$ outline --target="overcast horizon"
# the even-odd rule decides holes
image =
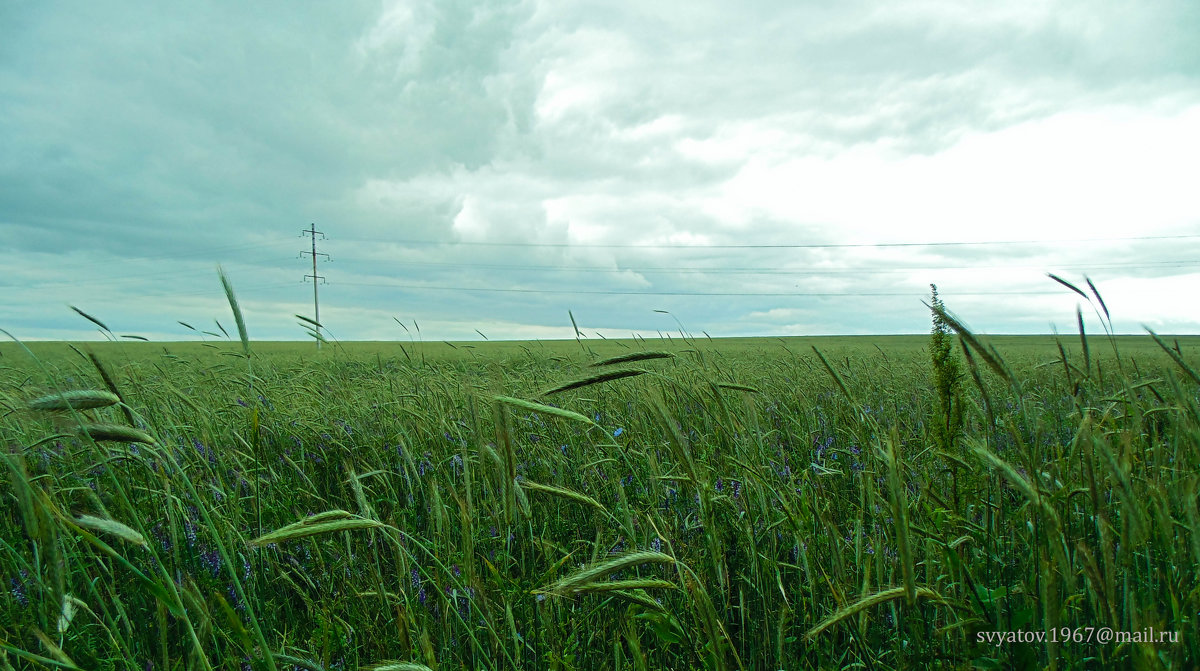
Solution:
[[[1078,303],[1091,333],[1102,332],[1092,307],[1046,274],[1100,289],[1118,333],[1200,334],[1193,298],[1200,294],[1200,199],[1200,2],[755,2],[726,7],[716,3],[386,2],[134,5],[20,0],[0,5],[0,235],[7,273],[0,280],[0,327],[22,340],[103,338],[71,305],[103,321],[118,335],[189,341],[232,321],[216,268],[221,264],[237,292],[252,340],[308,340],[295,315],[313,316],[309,225],[319,230],[320,320],[338,340],[407,340],[416,322],[425,341],[574,338],[568,309],[588,338],[687,332],[715,337],[927,333],[929,284],[936,283],[946,306],[979,333],[1073,333]]]

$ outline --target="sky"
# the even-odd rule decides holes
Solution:
[[[1095,309],[1046,274],[1100,290],[1118,333],[1200,333],[1200,198],[1200,2],[1179,1],[904,1],[591,2],[513,1],[112,3],[5,0],[0,9],[0,327],[21,339],[99,340],[105,337],[70,305],[101,320],[118,336],[194,341],[234,325],[216,270],[220,264],[235,288],[252,340],[308,339],[296,316],[314,317],[310,225],[315,225],[321,323],[338,340],[425,340],[573,338],[570,312],[587,338],[686,332],[720,336],[928,333],[930,283],[951,311],[981,334],[1074,332],[1077,304],[1093,333],[1101,330]]]

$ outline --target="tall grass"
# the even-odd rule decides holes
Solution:
[[[523,352],[432,357],[383,350],[364,357],[341,351],[306,357],[255,353],[253,369],[232,367],[222,349],[109,361],[52,357],[0,369],[4,482],[0,487],[0,668],[618,669],[1030,668],[1194,668],[1200,658],[1200,428],[1194,355],[1146,337],[1147,347],[1087,348],[1087,339],[1007,353],[937,306],[963,361],[954,385],[934,374],[930,351],[834,346],[803,354],[784,347],[727,351],[688,339],[631,345],[635,351],[603,360],[599,342],[566,358]],[[1180,632],[1178,643],[986,645],[977,632],[1089,627]],[[224,282],[246,358],[251,346],[230,284]],[[642,368],[595,371],[595,367],[634,362]]]

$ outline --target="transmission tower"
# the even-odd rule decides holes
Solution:
[[[324,276],[317,275],[317,256],[323,257],[326,261],[330,260],[329,254],[318,253],[316,246],[317,236],[320,235],[322,240],[327,239],[323,233],[315,229],[315,224],[310,224],[310,229],[302,229],[301,237],[308,235],[311,241],[311,251],[302,251],[299,255],[309,254],[312,260],[312,275],[304,275],[304,282],[311,278],[313,285],[315,332],[317,336],[317,348],[321,349],[319,305],[318,285],[325,282]]]

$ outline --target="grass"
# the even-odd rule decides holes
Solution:
[[[455,669],[1194,668],[1200,658],[1200,429],[1194,338],[1084,336],[1069,339],[980,336],[963,331],[952,339],[964,356],[958,384],[935,384],[926,337],[483,343],[470,350],[425,343],[342,343],[316,354],[310,345],[250,342],[239,313],[237,340],[202,343],[108,342],[76,347],[56,342],[0,345],[0,436],[5,474],[0,489],[0,668],[171,669]],[[1064,631],[1068,626],[1179,632],[1178,642],[989,644],[985,631]],[[958,432],[945,431],[948,407],[962,410]],[[637,362],[637,370],[595,367]]]

